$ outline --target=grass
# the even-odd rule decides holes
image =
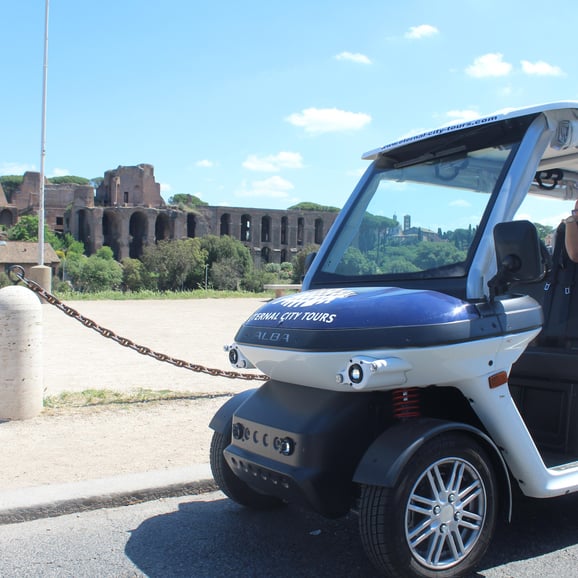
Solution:
[[[146,290],[135,292],[107,291],[90,293],[70,292],[59,292],[55,291],[55,295],[60,299],[66,301],[121,300],[171,300],[194,299],[213,299],[236,298],[265,298],[270,299],[273,295],[272,291],[258,293],[238,291],[220,291],[209,289],[207,290],[200,290],[176,292],[170,291],[156,291]]]
[[[212,399],[220,397],[229,397],[230,393],[200,393],[166,390],[153,390],[141,388],[126,392],[121,392],[105,389],[100,390],[90,389],[79,392],[63,392],[59,394],[44,397],[44,407],[48,409],[60,409],[116,405],[129,405],[163,401],[186,400]]]

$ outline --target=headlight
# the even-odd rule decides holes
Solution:
[[[403,385],[407,382],[407,378],[406,373],[413,368],[408,362],[400,358],[394,357],[379,359],[362,356],[357,356],[349,360],[346,370],[339,372],[336,376],[337,383],[350,385],[353,389],[364,389],[368,388],[375,389],[382,387],[398,386]]]

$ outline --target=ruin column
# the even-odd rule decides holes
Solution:
[[[103,216],[104,212],[102,208],[98,208],[89,212],[91,219],[90,230],[91,228],[91,253],[98,251],[102,247],[104,242],[103,227]]]
[[[143,241],[143,248],[147,245],[154,244],[156,241],[156,221],[157,215],[156,211],[152,210],[146,210],[147,228],[147,232],[146,237]]]
[[[126,213],[123,211],[119,211],[118,214],[120,218],[119,220],[120,222],[118,234],[118,237],[115,239],[118,244],[119,250],[119,255],[118,259],[119,261],[130,256],[129,223],[130,225],[130,213]]]

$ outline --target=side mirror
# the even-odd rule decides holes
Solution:
[[[515,221],[496,224],[493,232],[497,264],[497,275],[488,282],[491,300],[496,295],[506,292],[509,286],[514,284],[534,282],[540,280],[545,273],[540,242],[535,226],[530,221]]]

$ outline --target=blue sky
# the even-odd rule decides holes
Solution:
[[[422,0],[345,2],[338,0],[256,0],[205,2],[194,0],[50,0],[46,146],[46,176],[71,174],[93,179],[120,165],[152,164],[165,199],[176,193],[192,193],[212,205],[284,208],[305,200],[341,208],[366,165],[362,153],[407,135],[461,119],[469,119],[504,108],[531,105],[547,101],[578,99],[577,47],[573,22],[578,13],[575,1]],[[0,94],[0,175],[19,174],[40,168],[44,0],[3,1],[0,50],[3,84]]]

